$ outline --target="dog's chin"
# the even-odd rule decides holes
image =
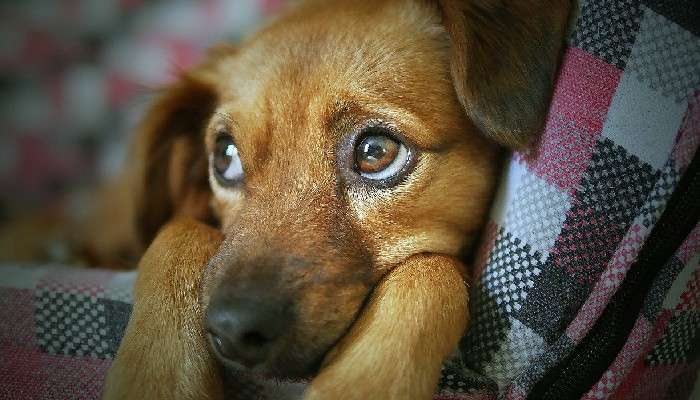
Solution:
[[[232,374],[242,374],[259,381],[264,381],[271,380],[283,382],[299,382],[310,381],[318,372],[318,367],[300,368],[295,366],[291,367],[287,365],[279,366],[281,365],[260,364],[250,367],[233,360],[218,358],[227,373]]]

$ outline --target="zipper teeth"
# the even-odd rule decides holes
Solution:
[[[569,355],[533,386],[527,399],[546,399],[579,398],[591,388],[614,360],[625,342],[638,317],[644,300],[660,269],[672,256],[694,227],[700,217],[700,157],[696,154],[668,202],[665,210],[657,222],[639,253],[637,260],[632,264],[625,279],[590,332]]]

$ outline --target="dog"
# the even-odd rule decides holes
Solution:
[[[186,72],[153,101],[134,144],[134,161],[125,181],[133,194],[134,236],[147,250],[140,263],[132,317],[105,386],[104,398],[223,398],[221,366],[282,379],[311,379],[305,399],[428,399],[434,393],[443,360],[455,349],[468,323],[467,269],[458,256],[473,245],[484,223],[499,172],[501,149],[525,147],[542,127],[564,41],[570,1],[442,0],[343,0],[328,2],[309,0],[296,5],[239,45],[216,45],[201,64]]]

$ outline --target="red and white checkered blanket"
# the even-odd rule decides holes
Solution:
[[[681,210],[669,233],[690,227],[662,262],[649,263],[646,257],[654,231],[665,229],[657,224],[682,179],[699,182],[697,147],[700,142],[700,3],[692,0],[667,1],[645,0],[592,1],[581,1],[580,13],[566,50],[541,141],[534,150],[513,155],[505,172],[473,273],[471,325],[461,345],[461,358],[447,365],[441,383],[442,393],[464,393],[466,387],[473,394],[506,399],[573,398],[598,399],[663,399],[700,398],[700,388],[695,387],[700,363],[700,224],[687,207],[700,207],[700,197],[675,207]]]
[[[678,227],[695,224],[662,263],[650,266],[643,254],[678,187],[698,171],[691,163],[700,143],[700,5],[695,0],[614,0],[605,2],[581,1],[581,12],[564,58],[543,136],[536,149],[513,155],[506,169],[475,264],[472,291],[472,322],[456,357],[445,364],[436,398],[503,398],[667,399],[700,398],[700,389],[696,386],[700,353],[700,224],[679,218]],[[0,267],[0,399],[96,398],[122,334],[130,311],[129,287],[135,275],[91,270],[14,267]]]
[[[0,266],[0,399],[95,399],[99,397],[104,379],[124,333],[131,310],[132,288],[136,272],[118,273],[110,271],[70,268],[55,265],[37,266],[6,266]]]

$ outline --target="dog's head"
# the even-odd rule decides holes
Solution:
[[[376,282],[396,264],[417,253],[437,253],[454,256],[474,238],[482,225],[497,177],[498,142],[511,147],[524,145],[541,126],[561,46],[566,7],[547,2],[374,0],[364,1],[310,2],[292,10],[242,44],[215,48],[204,63],[187,72],[161,95],[148,114],[138,144],[141,183],[138,195],[139,225],[145,242],[176,212],[219,223],[226,240],[205,271],[203,297],[214,347],[222,358],[278,376],[304,376],[314,372],[326,353],[349,328]]]

